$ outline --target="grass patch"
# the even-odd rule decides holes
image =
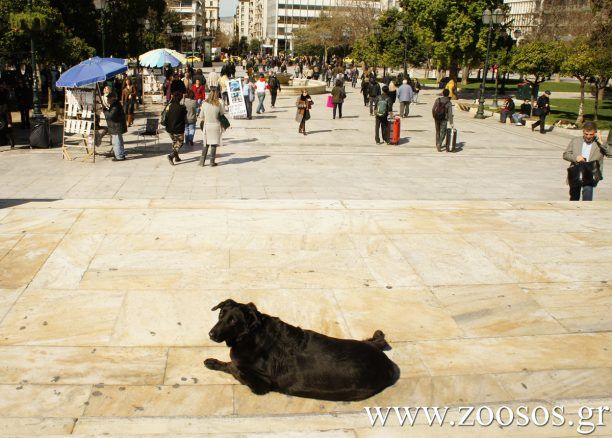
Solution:
[[[580,92],[580,84],[575,82],[561,82],[547,81],[539,84],[539,93],[545,90],[548,90],[552,92]],[[471,78],[468,85],[462,85],[460,81],[457,86],[459,90],[476,90],[480,89],[481,81],[477,81],[475,78]],[[517,90],[517,86],[519,82],[517,79],[511,79],[506,82],[505,92],[511,94],[515,94]],[[421,84],[433,85],[437,84],[435,79],[423,79],[419,78]],[[494,91],[495,87],[495,83],[489,80],[486,84],[486,90]],[[585,94],[588,98],[591,92],[591,85],[587,84],[585,87]],[[501,95],[501,81],[498,85],[498,90]],[[612,91],[609,87],[607,91]]]
[[[560,119],[566,119],[574,122],[578,115],[580,99],[556,99],[551,95],[551,113],[547,118],[548,123],[549,119],[551,124]],[[597,124],[599,129],[610,129],[612,126],[612,101],[605,100],[599,103],[598,118]],[[585,121],[594,119],[594,99],[585,99]]]

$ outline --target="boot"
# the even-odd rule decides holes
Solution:
[[[171,153],[167,155],[167,159],[168,159],[171,165],[174,165],[174,160],[173,162],[174,154],[175,153]]]
[[[133,116],[131,115],[127,115],[127,126],[130,127],[132,126],[133,122]]]
[[[209,147],[207,146],[205,146],[202,151],[202,154],[199,160],[199,161],[198,165],[203,167],[205,166],[205,162],[208,152]]]
[[[178,154],[178,150],[174,150],[173,153],[174,161],[176,162],[180,162],[182,161],[179,156]]]
[[[211,165],[212,167],[217,166],[217,163],[215,163],[216,153],[217,146],[212,145],[211,158]]]

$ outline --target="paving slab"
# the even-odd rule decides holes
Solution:
[[[170,145],[164,134],[159,150],[136,148],[134,135],[128,135],[129,161],[118,164],[101,155],[94,163],[62,160],[58,150],[1,150],[0,159],[0,434],[9,436],[76,435],[345,437],[400,436],[577,436],[582,407],[612,406],[612,290],[609,258],[612,253],[612,190],[604,179],[593,203],[569,203],[564,182],[565,166],[560,156],[570,138],[558,131],[542,136],[522,127],[504,126],[493,120],[476,121],[461,112],[456,116],[464,149],[455,153],[438,153],[433,146],[429,113],[434,94],[424,93],[403,126],[403,140],[399,147],[373,144],[373,121],[351,88],[344,119],[333,121],[321,95],[315,98],[315,109],[305,137],[295,131],[293,98],[284,97],[261,118],[233,121],[216,168],[196,166],[197,148],[185,152],[182,164],[171,167],[163,155]],[[362,403],[325,402],[275,394],[256,396],[229,376],[203,368],[204,358],[228,359],[228,347],[213,343],[207,335],[218,315],[209,309],[227,297],[256,304],[259,310],[295,325],[338,337],[364,339],[380,328],[393,348],[387,354],[401,367],[401,378],[394,386]],[[565,426],[451,426],[461,420],[460,406],[516,410],[522,405],[531,412],[537,407],[565,407]],[[399,424],[394,410],[386,426],[372,425],[364,407],[449,406],[445,426],[429,426],[422,412],[413,426]],[[610,436],[610,415],[591,434]]]

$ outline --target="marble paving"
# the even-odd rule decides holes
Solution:
[[[458,406],[566,406],[568,417],[578,419],[570,407],[610,405],[612,400],[612,293],[609,256],[612,251],[611,203],[604,201],[590,204],[502,202],[350,202],[271,200],[265,202],[243,200],[180,202],[159,200],[93,200],[80,204],[72,200],[23,202],[0,210],[0,435],[16,436],[76,434],[144,435],[309,436],[314,433],[332,437],[423,436],[505,436],[575,436],[576,428],[429,427],[422,418],[413,426],[370,427],[364,406],[450,406],[449,418],[459,419]],[[258,397],[229,377],[203,368],[203,358],[228,359],[228,349],[209,340],[207,334],[217,315],[209,309],[225,298],[256,303],[260,310],[300,326],[343,338],[364,338],[381,328],[394,348],[387,354],[402,368],[399,383],[371,399],[355,403],[324,402],[272,394]],[[610,433],[609,421],[593,433],[602,436]]]

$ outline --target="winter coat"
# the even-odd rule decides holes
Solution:
[[[206,145],[221,145],[222,129],[219,120],[219,115],[224,114],[224,108],[222,102],[219,102],[219,105],[213,105],[208,102],[204,102],[202,106],[198,120],[198,125],[203,129],[204,141]]]
[[[334,86],[334,87],[331,92],[332,98],[332,103],[339,104],[339,103],[343,103],[346,96],[344,89],[340,86]]]
[[[182,103],[185,107],[187,111],[186,114],[186,123],[189,124],[194,124],[196,123],[197,115],[197,104],[196,100],[188,98],[184,98],[182,102]]]
[[[184,133],[185,129],[187,111],[184,105],[180,104],[180,101],[172,100],[167,109],[166,131],[171,134],[179,134]]]
[[[310,109],[313,105],[312,101],[303,101],[301,100],[301,96],[298,96],[296,102],[297,111],[296,112],[296,119],[295,117],[296,122],[301,123],[303,119],[308,120],[310,119]],[[302,106],[306,103],[307,103],[306,108],[300,108],[300,106]]]
[[[399,101],[402,102],[410,102],[413,100],[413,96],[414,94],[412,88],[409,84],[402,84],[399,88]]]
[[[127,125],[125,113],[121,104],[117,99],[111,104],[109,109],[104,111],[104,115],[107,123],[108,130],[108,134],[113,135],[123,134],[127,132]]]

